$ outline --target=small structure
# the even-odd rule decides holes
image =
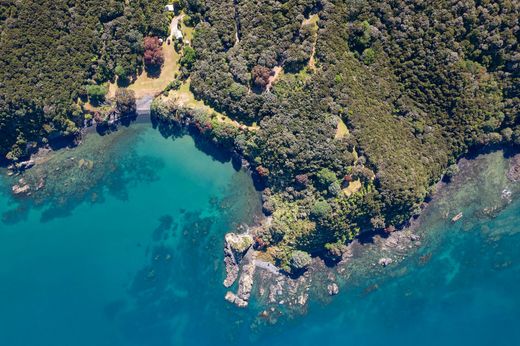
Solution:
[[[165,10],[170,12],[174,12],[175,10],[174,6],[173,4],[169,4],[165,6]]]
[[[177,28],[174,33],[175,39],[181,41],[183,40],[183,36],[182,31]]]

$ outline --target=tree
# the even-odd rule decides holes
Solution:
[[[164,61],[164,54],[158,37],[144,37],[144,61],[147,68],[151,69],[155,69],[159,68],[163,65]]]
[[[183,50],[183,54],[181,60],[180,59],[180,64],[188,69],[191,69],[193,65],[196,60],[196,52],[193,48],[189,46],[185,46]]]
[[[87,85],[86,88],[87,94],[89,98],[92,103],[98,103],[104,100],[105,96],[107,92],[108,91],[106,87],[101,85]]]
[[[316,202],[312,208],[311,212],[311,216],[318,219],[321,219],[326,217],[331,213],[332,209],[328,202],[324,200],[320,200]]]
[[[128,115],[136,113],[136,102],[135,91],[124,88],[119,88],[121,89],[117,89],[115,97],[116,99],[116,108],[119,113],[123,115]]]
[[[366,65],[370,65],[374,63],[376,59],[376,56],[375,52],[372,48],[368,48],[364,50],[362,54],[362,59],[363,61]]]
[[[316,175],[316,180],[318,187],[322,189],[322,190],[326,189],[332,184],[336,182],[337,182],[337,178],[334,172],[327,168],[322,168]]]
[[[117,65],[114,71],[119,80],[124,82],[127,81],[128,77],[128,74],[125,68],[121,65]]]
[[[255,86],[263,90],[267,87],[271,75],[271,71],[268,67],[258,65],[253,68],[251,73],[254,86]]]

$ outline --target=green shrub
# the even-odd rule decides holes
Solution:
[[[86,87],[86,91],[89,98],[91,102],[96,103],[103,102],[108,91],[107,87],[102,85],[87,85]]]
[[[327,168],[322,168],[316,175],[316,182],[318,187],[323,190],[327,189],[331,184],[336,183],[338,179],[337,178],[334,172]]]
[[[312,260],[310,255],[306,252],[298,250],[292,252],[290,261],[290,265],[293,269],[297,270],[301,270],[305,269],[311,264]]]
[[[311,215],[312,217],[317,219],[321,219],[325,218],[330,215],[332,209],[330,205],[327,201],[323,200],[318,200],[320,201],[316,201],[311,210]]]

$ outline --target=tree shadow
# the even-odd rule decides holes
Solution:
[[[162,70],[162,66],[148,66],[144,68],[148,78],[152,78],[154,79],[159,78]]]

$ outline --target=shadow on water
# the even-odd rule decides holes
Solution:
[[[152,124],[153,128],[158,130],[165,139],[174,139],[189,135],[193,138],[196,148],[218,162],[225,163],[232,161],[233,156],[230,150],[223,148],[216,143],[208,139],[200,134],[199,131],[190,126],[187,128],[180,126],[173,122],[162,122],[152,118]],[[237,171],[241,168],[241,164],[237,170],[236,162],[233,166]]]
[[[201,134],[198,129],[192,126],[187,128],[174,122],[162,122],[152,117],[151,120],[153,128],[158,130],[164,138],[168,139],[169,138],[175,139],[189,134],[194,140],[196,148],[218,162],[225,163],[231,162],[233,169],[237,172],[241,170],[243,166],[242,157],[238,154],[227,148],[221,146]],[[256,191],[263,191],[266,187],[265,181],[255,170],[251,170],[250,172]]]

